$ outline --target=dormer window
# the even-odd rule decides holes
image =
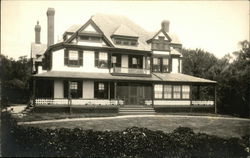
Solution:
[[[117,45],[132,46],[137,46],[138,42],[137,43],[137,39],[132,39],[118,38],[113,38],[115,44]]]

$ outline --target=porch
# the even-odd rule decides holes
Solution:
[[[97,74],[95,79],[82,78],[78,77],[71,78],[67,77],[58,78],[51,77],[47,78],[36,78],[33,83],[33,104],[37,107],[58,107],[62,106],[66,107],[89,108],[87,107],[98,108],[106,108],[113,107],[117,109],[123,108],[129,106],[142,106],[142,108],[154,108],[157,112],[157,109],[165,109],[169,108],[182,109],[190,109],[189,112],[196,108],[211,109],[216,112],[216,86],[213,81],[198,78],[182,74],[165,74],[168,75],[164,77],[154,74],[153,73],[152,78],[117,76],[113,76],[109,74]],[[91,77],[90,73],[86,76]],[[100,75],[101,79],[98,78]]]

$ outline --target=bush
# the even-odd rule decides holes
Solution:
[[[165,133],[161,131],[153,131],[146,128],[131,127],[121,131],[103,131],[83,130],[78,128],[72,129],[60,128],[62,129],[41,129],[33,127],[18,126],[8,113],[2,113],[2,135],[3,147],[2,152],[3,156],[44,157],[85,157],[89,158],[98,157],[146,157],[217,157],[246,157],[247,153],[245,149],[249,144],[249,136],[247,136],[242,139],[234,138],[226,139],[201,133],[195,134],[192,129],[184,127],[180,127],[176,129],[171,133]]]

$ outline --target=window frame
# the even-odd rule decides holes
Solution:
[[[107,69],[109,66],[109,56],[108,52],[103,52],[95,51],[95,60],[94,58],[95,62],[95,67],[103,69]],[[100,53],[105,53],[107,58],[106,60],[101,59],[100,61]],[[102,61],[104,64],[104,66],[101,66]]]
[[[79,67],[83,66],[83,54],[84,54],[83,50],[77,49],[64,49],[64,65],[70,67]],[[70,53],[72,53],[73,52],[78,52],[78,59],[76,60],[70,60]]]

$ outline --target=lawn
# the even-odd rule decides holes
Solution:
[[[222,137],[238,137],[243,136],[250,133],[250,119],[245,119],[226,117],[197,116],[179,115],[159,115],[151,115],[129,116],[123,116],[105,117],[83,118],[61,119],[55,120],[51,120],[39,122],[30,122],[33,124],[25,124],[25,126],[32,126],[42,128],[53,128],[51,129],[60,128],[72,128],[91,129],[99,131],[112,130],[123,130],[127,128],[135,126],[147,128],[153,130],[161,130],[165,132],[170,132],[180,126],[184,127],[188,127],[192,128],[196,132],[201,132]],[[19,124],[23,124],[20,121]]]

